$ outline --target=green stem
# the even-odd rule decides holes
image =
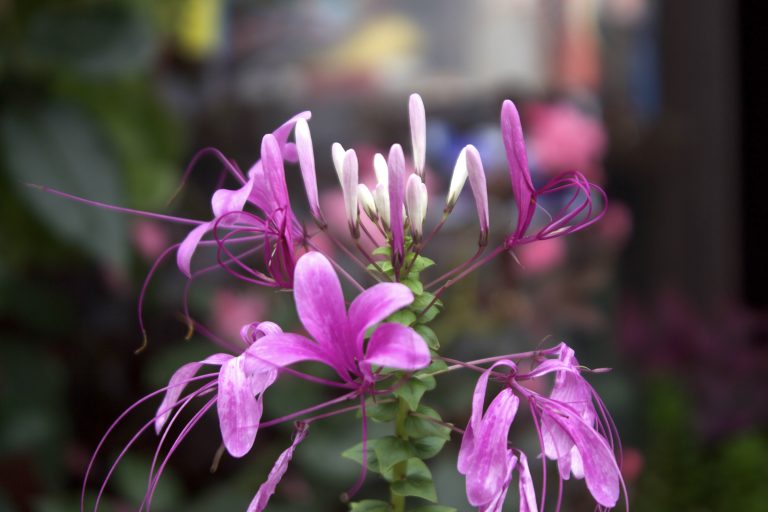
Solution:
[[[408,440],[408,436],[405,423],[409,413],[409,408],[407,403],[404,399],[400,398],[398,402],[398,409],[395,426],[395,435],[399,438],[406,441]],[[401,496],[390,491],[393,512],[405,512],[405,496]],[[394,467],[394,477],[393,481],[397,481],[405,478],[407,470],[407,461],[398,462]]]

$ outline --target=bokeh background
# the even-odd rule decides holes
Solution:
[[[141,396],[165,384],[176,366],[217,350],[201,335],[185,340],[186,327],[179,318],[185,281],[171,261],[160,267],[148,290],[144,313],[149,333],[149,349],[133,355],[142,340],[135,313],[140,285],[158,253],[185,235],[178,227],[83,206],[25,186],[30,181],[103,202],[197,218],[209,218],[209,193],[221,183],[220,166],[203,159],[180,194],[170,203],[187,162],[202,147],[215,146],[246,168],[258,158],[261,136],[298,111],[310,109],[323,208],[332,220],[343,212],[329,153],[332,141],[357,149],[369,174],[371,155],[398,141],[408,147],[407,98],[412,91],[424,96],[428,117],[428,181],[434,197],[428,223],[434,224],[456,155],[463,144],[475,143],[483,156],[490,186],[492,239],[511,228],[512,202],[498,124],[501,100],[511,97],[520,106],[536,183],[562,170],[577,169],[604,186],[611,200],[605,218],[593,228],[565,238],[519,248],[517,259],[503,257],[452,289],[435,327],[447,354],[462,359],[535,348],[542,343],[568,340],[587,366],[615,369],[590,377],[615,417],[625,445],[623,470],[633,508],[642,511],[768,511],[767,274],[759,243],[768,216],[754,172],[764,143],[741,127],[754,111],[747,108],[738,48],[762,28],[733,2],[710,0],[644,0],[308,1],[183,0],[91,1],[0,0],[0,511],[76,511],[84,469],[102,434],[122,411]],[[263,431],[250,455],[239,461],[225,457],[215,475],[208,470],[220,442],[215,414],[209,414],[174,456],[155,499],[154,511],[243,510],[288,439],[288,430]],[[344,510],[337,497],[356,479],[358,467],[338,454],[359,440],[359,424],[346,418],[315,426],[277,492],[269,510]],[[248,287],[220,272],[195,281],[191,296],[192,313],[220,336],[234,338],[245,322],[269,318],[290,327],[296,317],[286,295]],[[141,500],[156,439],[148,434],[125,457],[106,491],[103,510],[133,510]],[[444,232],[427,251],[447,266],[473,254],[477,237],[472,199],[464,196]],[[459,426],[466,422],[473,375],[446,377],[428,401]],[[432,465],[441,502],[467,511],[454,441]],[[324,391],[285,378],[266,397],[266,416],[277,416],[327,397]],[[154,403],[130,416],[107,442],[87,491],[91,500],[114,457],[154,410]],[[582,482],[567,484],[565,510],[592,510]],[[306,209],[297,169],[288,169],[296,209]],[[534,446],[532,428],[518,425],[513,434],[518,445]],[[372,476],[363,494],[370,498],[384,492]]]

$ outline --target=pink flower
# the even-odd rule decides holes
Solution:
[[[505,244],[507,248],[538,240],[557,237],[577,231],[591,225],[602,217],[605,209],[594,207],[592,195],[594,190],[606,202],[604,193],[601,188],[591,183],[580,173],[572,171],[561,174],[555,177],[538,190],[534,188],[529,171],[525,144],[518,111],[511,101],[505,100],[502,106],[501,119],[501,128],[508,162],[512,189],[517,209],[517,225],[515,231],[507,237]],[[560,210],[553,214],[542,211],[547,220],[543,226],[531,230],[536,213],[540,208],[539,199],[546,195],[567,194]]]

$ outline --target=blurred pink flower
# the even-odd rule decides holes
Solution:
[[[604,177],[600,162],[605,152],[607,144],[607,136],[601,122],[581,112],[578,108],[564,103],[558,104],[538,104],[530,106],[527,112],[528,116],[531,149],[542,171],[549,175],[554,175],[560,172],[571,170],[579,170],[591,181],[602,182]]]
[[[630,482],[636,481],[639,477],[645,464],[645,459],[642,453],[638,449],[629,447],[631,448],[624,448],[622,462],[621,471],[625,481]]]
[[[156,222],[140,219],[133,223],[131,229],[131,235],[136,249],[142,258],[148,261],[153,261],[171,244],[168,235],[167,229]]]
[[[558,266],[564,261],[566,254],[566,242],[561,238],[552,238],[539,241],[537,243],[520,245],[514,250],[525,272],[529,274],[538,274],[549,271]]]
[[[211,315],[213,328],[218,335],[227,340],[240,340],[240,328],[244,325],[251,323],[254,319],[262,319],[266,317],[268,309],[268,304],[265,298],[258,293],[248,292],[236,293],[230,290],[220,289],[213,294]]]

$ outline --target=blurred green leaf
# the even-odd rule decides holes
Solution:
[[[151,462],[149,458],[128,454],[120,462],[114,475],[114,486],[119,493],[132,503],[141,503],[145,496],[147,490],[148,476]],[[152,499],[152,509],[159,511],[170,511],[178,509],[180,500],[183,494],[180,480],[168,466],[163,471]]]
[[[382,438],[378,439],[374,447],[381,470],[386,471],[390,469],[396,464],[408,459],[414,455],[408,442],[395,436],[387,436]]]
[[[50,71],[81,74],[100,77],[109,77],[137,72],[148,68],[154,57],[157,44],[150,25],[130,3],[121,2],[72,4],[39,9],[29,24],[23,44],[27,65]]]
[[[124,268],[128,259],[128,237],[124,217],[51,195],[23,185],[29,183],[51,187],[76,195],[112,204],[121,204],[123,200],[120,171],[113,153],[90,117],[74,107],[58,104],[34,109],[15,110],[4,113],[0,119],[0,145],[3,149],[7,166],[13,178],[17,181],[20,192],[29,202],[39,216],[52,228],[100,260]]]
[[[389,512],[392,510],[390,504],[386,502],[379,500],[363,500],[359,502],[354,502],[350,504],[350,510],[354,512]]]

